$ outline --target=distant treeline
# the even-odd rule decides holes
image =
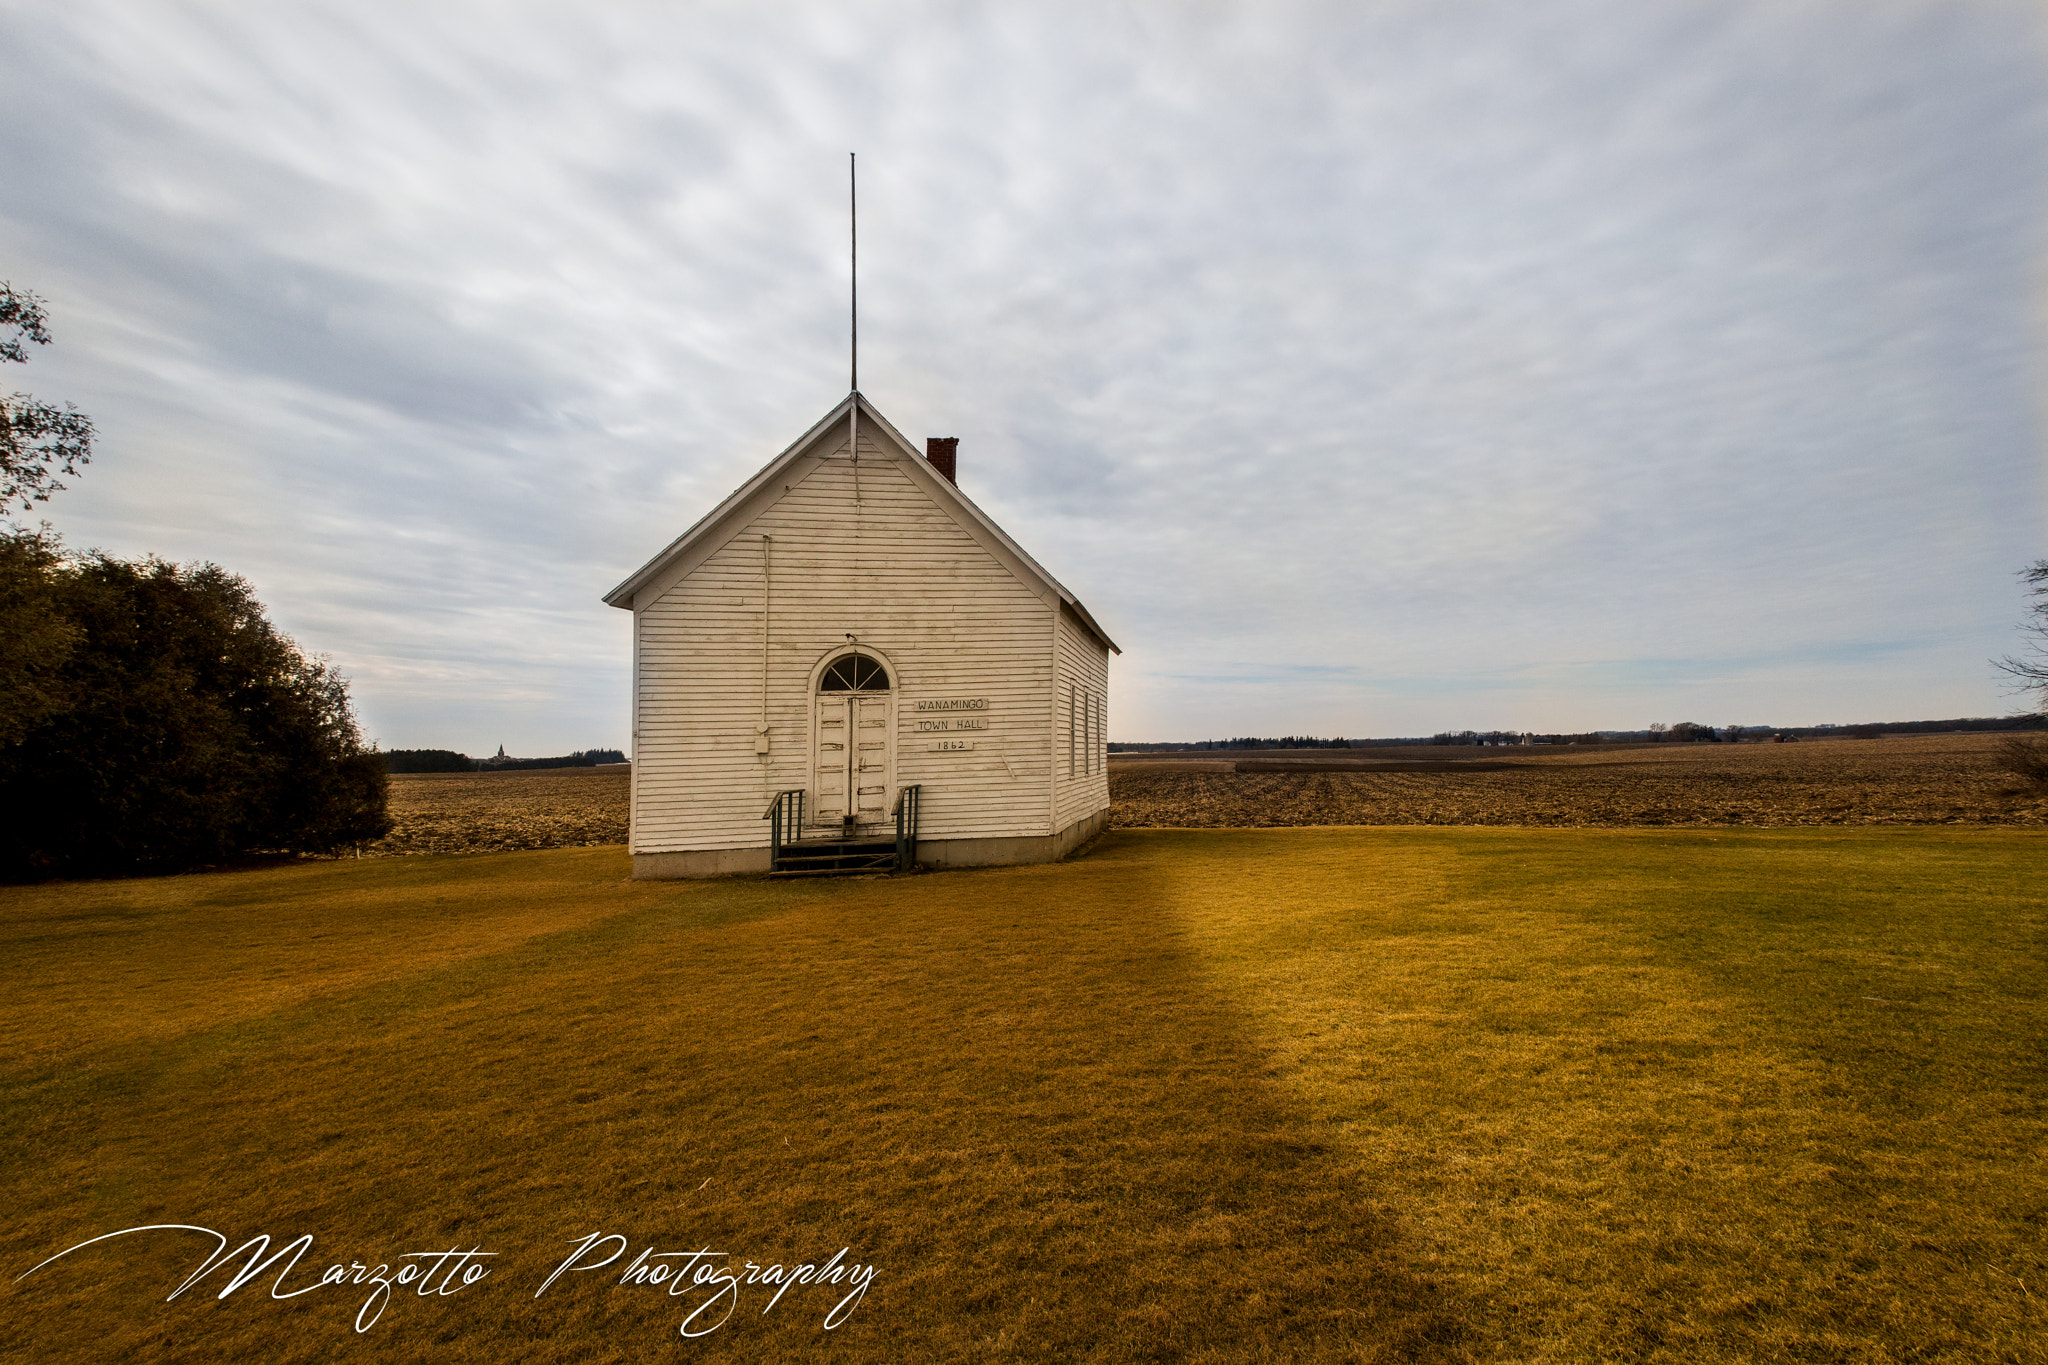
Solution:
[[[2036,730],[2048,728],[2048,716],[2039,714],[1989,718],[1965,718],[1945,720],[1874,723],[1849,726],[1805,728],[1787,732],[1803,735],[1837,733],[1844,729],[1854,732],[1869,731],[1873,733],[1937,733],[1959,731],[1993,731]]]
[[[387,772],[399,774],[449,772],[471,772],[477,769],[477,762],[466,755],[452,751],[435,749],[386,751],[384,755]]]
[[[1225,750],[1318,749],[1334,749],[1418,745],[1431,743],[1427,737],[1377,739],[1323,738],[1304,736],[1287,736],[1275,738],[1244,737],[1218,740],[1146,743],[1112,742],[1108,745],[1109,752],[1141,752]]]
[[[1645,729],[1546,734],[1495,730],[1443,732],[1427,737],[1358,739],[1293,736],[1270,738],[1246,737],[1188,742],[1111,742],[1110,752],[1144,752],[1226,750],[1282,750],[1447,745],[1597,744],[1676,742],[1725,742],[1834,737],[1873,738],[1881,734],[1899,734],[2048,729],[2048,715],[2019,716],[1810,726],[1734,725],[1719,727],[1688,722],[1653,725]]]
[[[586,767],[627,762],[624,752],[616,749],[594,749],[557,757],[524,759],[499,756],[481,759],[473,759],[459,752],[436,749],[394,750],[385,752],[386,770],[391,773],[429,773],[493,771]]]
[[[621,764],[627,761],[625,754],[617,749],[596,749],[587,751],[577,751],[565,756],[546,758],[521,759],[501,757],[480,760],[479,769],[485,771],[586,767],[602,764]]]

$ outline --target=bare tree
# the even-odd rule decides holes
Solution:
[[[2037,715],[2048,713],[2048,559],[2043,559],[2020,571],[2021,579],[2027,586],[2030,619],[2021,629],[2029,638],[2023,653],[1993,661],[1995,665],[2017,681],[2019,692],[2030,697]],[[2001,742],[1995,765],[2015,775],[2035,791],[2048,791],[2048,742],[2037,736],[2012,736]]]
[[[2020,572],[2021,580],[2028,585],[2027,594],[2032,600],[2029,609],[2032,620],[2022,626],[2022,632],[2031,638],[2021,655],[1994,660],[1994,665],[2017,680],[2022,693],[2031,695],[2037,711],[2048,712],[2048,559],[2042,559]]]
[[[95,432],[91,419],[67,403],[62,410],[19,392],[0,398],[0,508],[19,500],[23,512],[65,487],[55,475],[76,476],[79,466],[88,463]],[[51,344],[43,302],[37,295],[0,280],[0,361],[27,363],[26,343]]]

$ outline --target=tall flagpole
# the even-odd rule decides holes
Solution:
[[[859,539],[858,517],[861,500],[858,466],[858,408],[857,251],[857,164],[854,153],[849,152],[850,291],[851,395],[849,451],[853,468],[853,488],[856,517],[855,530],[856,547]]]
[[[849,152],[850,287],[851,390],[858,393],[857,260],[857,167],[854,153]]]

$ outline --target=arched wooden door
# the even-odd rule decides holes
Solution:
[[[812,811],[817,825],[843,828],[850,813],[858,826],[881,825],[890,818],[888,796],[893,778],[894,732],[891,680],[884,665],[869,656],[850,652],[834,660],[821,675],[815,700]]]

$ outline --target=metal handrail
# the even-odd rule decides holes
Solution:
[[[921,802],[921,785],[909,784],[900,789],[892,811],[896,824],[896,847],[897,867],[899,871],[909,871],[915,868],[919,809]]]
[[[805,793],[803,789],[788,789],[776,794],[761,818],[771,821],[770,872],[781,871],[784,844],[800,837]],[[785,832],[791,837],[786,841]]]
[[[811,866],[837,858],[852,859],[886,856],[880,854],[844,852],[846,845],[827,840],[814,840],[809,844],[801,843],[806,790],[790,788],[775,795],[761,817],[771,822],[770,872],[822,870]],[[912,783],[900,788],[890,812],[895,821],[895,863],[898,871],[912,871],[916,866],[918,829],[921,803],[921,785]],[[809,856],[785,855],[785,849],[793,845]],[[858,870],[840,867],[835,861],[829,870]],[[793,859],[797,866],[784,866]]]

